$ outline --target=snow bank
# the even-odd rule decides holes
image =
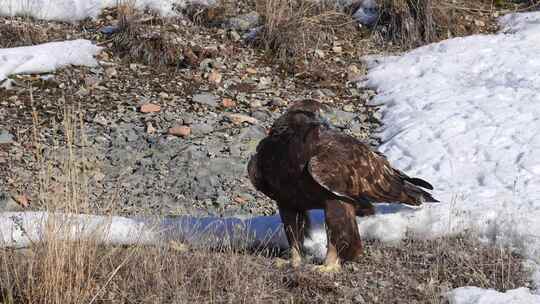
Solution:
[[[30,73],[42,73],[55,71],[55,70],[69,65],[92,66],[96,66],[97,62],[94,56],[100,52],[102,48],[94,45],[89,40],[72,40],[74,41],[54,42],[33,46],[0,49],[0,82],[11,74]]]
[[[109,7],[113,7],[123,3],[133,4],[135,8],[140,9],[150,8],[164,16],[169,16],[174,15],[174,7],[183,7],[191,3],[205,5],[211,5],[215,3],[215,0],[0,0],[0,16],[12,16],[23,15],[45,20],[68,21],[75,21],[82,20],[86,18],[94,18],[98,16],[102,9]]]
[[[0,247],[25,247],[46,239],[46,234],[50,225],[59,228],[54,235],[64,240],[84,239],[97,237],[102,244],[123,245],[135,244],[158,245],[174,240],[181,241],[194,246],[201,246],[216,247],[229,245],[250,247],[263,246],[271,248],[287,248],[288,244],[282,228],[281,221],[278,216],[264,216],[247,219],[210,217],[200,218],[189,216],[185,216],[162,218],[152,218],[148,217],[130,218],[115,216],[105,216],[36,212],[5,212],[0,214]]]
[[[520,288],[503,293],[490,289],[487,290],[475,287],[462,287],[454,290],[450,293],[449,298],[450,304],[536,304],[540,303],[540,295],[535,295],[531,294],[530,290],[526,288]]]
[[[395,166],[414,176],[425,178],[436,187],[435,196],[444,203],[427,206],[419,210],[405,213],[383,215],[373,222],[386,219],[389,224],[379,226],[381,233],[401,238],[408,231],[426,238],[471,229],[479,232],[485,240],[511,246],[531,259],[533,263],[540,263],[540,147],[540,42],[540,12],[505,16],[500,20],[504,31],[495,35],[480,35],[452,39],[418,48],[401,56],[379,58],[373,57],[366,58],[369,68],[365,85],[376,88],[378,92],[372,103],[382,105],[384,127],[380,134],[384,142],[381,149]],[[482,291],[455,299],[455,303],[493,303],[484,299],[493,295],[493,291]],[[505,293],[504,300],[527,293],[524,289]],[[456,295],[463,295],[459,289]]]

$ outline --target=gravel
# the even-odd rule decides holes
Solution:
[[[198,26],[187,20],[173,21],[185,24],[177,36],[181,45],[189,45],[195,54],[214,54],[190,66],[156,67],[126,60],[109,47],[98,57],[101,67],[91,68],[72,67],[57,71],[53,77],[14,76],[14,80],[22,85],[9,90],[0,89],[0,100],[4,100],[0,114],[0,144],[0,156],[0,186],[9,195],[24,194],[31,198],[31,209],[46,209],[47,201],[41,196],[55,193],[74,172],[67,170],[72,166],[82,169],[76,172],[93,213],[112,211],[125,215],[144,214],[176,215],[181,214],[243,215],[276,213],[276,205],[253,188],[247,176],[246,166],[258,143],[266,134],[273,121],[283,113],[292,101],[315,97],[334,106],[337,116],[331,120],[346,132],[377,146],[377,140],[370,136],[377,126],[376,109],[366,106],[366,102],[374,93],[354,86],[347,78],[348,71],[359,64],[357,60],[368,43],[340,41],[340,60],[327,63],[313,62],[303,77],[279,72],[279,66],[262,59],[264,54],[230,38],[231,31],[244,31],[247,27],[244,23],[256,24],[258,16],[247,11],[223,24],[223,28]],[[114,25],[114,11],[106,12],[103,16],[85,23],[84,30],[77,25],[50,22],[39,24],[45,29],[56,29],[51,39],[86,38],[106,45],[112,34],[103,35],[99,30]],[[72,122],[68,132],[63,121],[67,109]],[[65,135],[75,130],[70,149]],[[32,109],[36,110],[37,120],[32,119]],[[325,74],[324,79],[309,74]],[[16,19],[22,23],[36,21]],[[29,90],[30,85],[33,89],[31,101]]]

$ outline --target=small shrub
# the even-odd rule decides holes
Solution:
[[[254,40],[254,44],[262,48],[271,54],[278,61],[286,63],[298,59],[305,59],[311,56],[313,51],[331,42],[337,32],[350,30],[350,26],[354,26],[354,22],[350,15],[341,12],[332,4],[328,1],[290,0],[266,0],[257,2],[257,12],[262,16],[263,22]]]
[[[488,0],[466,1],[459,0],[450,2],[442,0],[380,0],[379,5],[379,19],[374,32],[386,41],[390,41],[405,48],[411,48],[453,37],[462,36],[478,33],[496,31],[497,25],[493,13],[498,10],[503,10],[511,6],[507,1],[497,1],[502,3],[498,4]]]
[[[0,48],[7,48],[33,45],[46,42],[48,39],[46,31],[37,26],[13,20],[11,21],[0,21]]]

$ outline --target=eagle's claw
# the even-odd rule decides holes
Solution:
[[[315,266],[314,269],[315,271],[323,273],[337,273],[341,271],[341,266],[338,264],[332,264],[328,265],[323,265]]]

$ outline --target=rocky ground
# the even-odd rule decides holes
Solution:
[[[0,184],[6,198],[31,202],[32,208],[42,208],[39,191],[53,191],[64,183],[67,145],[65,119],[66,110],[75,122],[69,129],[78,134],[73,140],[74,150],[87,181],[89,200],[99,210],[115,209],[122,214],[150,212],[160,214],[205,213],[229,215],[236,214],[272,214],[276,206],[252,188],[246,173],[246,165],[259,140],[265,136],[268,128],[292,101],[309,97],[333,104],[337,110],[336,123],[360,138],[370,141],[370,134],[378,125],[377,113],[365,103],[375,92],[358,88],[348,81],[360,78],[364,72],[359,57],[375,48],[360,30],[347,40],[337,40],[324,51],[318,50],[319,60],[308,63],[294,74],[285,72],[283,66],[269,61],[263,51],[247,46],[240,37],[249,27],[215,27],[198,25],[187,18],[179,18],[168,24],[184,49],[184,54],[194,53],[195,58],[186,58],[173,67],[158,67],[127,58],[116,49],[115,36],[102,33],[117,23],[117,12],[112,10],[103,14],[99,19],[79,25],[32,21],[39,25],[31,38],[39,42],[78,38],[90,39],[105,47],[99,58],[100,66],[95,68],[71,67],[50,75],[18,76],[13,78],[15,84],[10,90],[0,90],[0,164],[1,168]],[[12,18],[1,21],[7,24],[27,26],[28,20]],[[45,190],[40,183],[44,174],[51,177]],[[249,15],[234,19],[244,21]]]
[[[186,9],[183,16],[166,19],[144,12],[127,12],[123,8],[104,11],[99,18],[74,24],[13,18],[0,19],[2,30],[1,48],[78,38],[90,39],[104,48],[96,68],[70,67],[48,75],[15,76],[10,81],[10,89],[0,89],[0,173],[1,208],[7,210],[17,207],[41,209],[50,207],[43,194],[59,192],[73,179],[75,167],[92,212],[107,212],[113,210],[121,214],[146,213],[172,215],[185,213],[231,215],[246,214],[273,214],[277,207],[252,187],[246,173],[247,161],[273,121],[295,100],[311,97],[330,104],[336,109],[335,125],[376,147],[378,143],[374,132],[379,126],[379,112],[365,104],[376,92],[356,86],[366,71],[360,59],[364,55],[395,51],[397,46],[381,43],[377,35],[351,21],[345,25],[348,31],[333,31],[304,58],[286,64],[272,60],[264,50],[249,44],[253,31],[262,21],[252,2],[246,1],[225,10]],[[485,22],[467,19],[469,24],[487,32],[492,29],[492,15],[484,14]]]

